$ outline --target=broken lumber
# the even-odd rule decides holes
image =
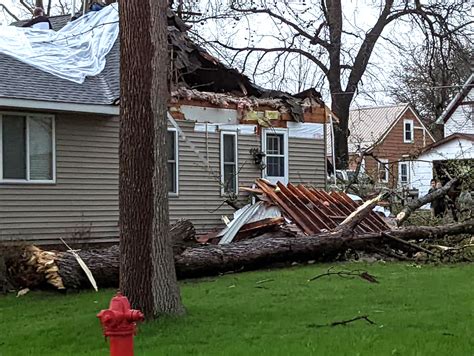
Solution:
[[[337,231],[342,230],[352,230],[364,219],[371,213],[373,209],[380,201],[384,199],[387,195],[385,192],[384,194],[380,194],[376,197],[372,199],[365,202],[361,205],[346,218],[342,222],[335,230]]]
[[[288,262],[298,260],[307,260],[326,261],[331,260],[348,249],[362,250],[371,247],[382,246],[389,241],[383,238],[383,232],[364,233],[358,235],[354,233],[331,232],[303,237],[290,237],[281,231],[253,239],[226,245],[213,245],[193,247],[188,248],[174,258],[177,273],[180,278],[201,277],[232,271],[250,270],[266,267],[275,263]],[[103,249],[77,252],[92,272],[100,288],[118,286],[119,270],[119,246],[113,246]],[[474,219],[463,223],[433,227],[419,227],[397,228],[385,231],[402,240],[419,239],[433,239],[443,237],[447,235],[468,234],[474,234]],[[58,273],[65,288],[89,288],[90,284],[86,276],[72,254],[68,252],[55,252],[54,262],[58,269]],[[44,278],[43,274],[29,268],[28,273],[34,274],[29,278],[22,278],[26,281]],[[36,287],[39,285],[21,285],[21,287]]]

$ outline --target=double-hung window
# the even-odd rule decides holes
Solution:
[[[221,193],[225,194],[231,193],[238,194],[238,155],[237,132],[231,132],[221,131],[220,143],[221,163]]]
[[[378,166],[379,181],[383,183],[387,183],[389,179],[389,166],[388,159],[379,159]]]
[[[279,181],[285,184],[288,183],[288,137],[287,130],[283,129],[272,128],[263,130],[262,146],[265,153],[265,162],[264,177],[273,183],[275,183]]]
[[[404,186],[409,184],[409,166],[408,162],[399,162],[399,181],[400,185]]]
[[[55,179],[55,124],[54,117],[50,115],[0,113],[0,182],[9,183],[54,183]]]
[[[412,143],[414,140],[414,122],[415,121],[406,119],[406,120],[403,121],[404,128],[403,132],[404,138],[404,143]]]
[[[176,130],[172,129],[168,129],[167,135],[167,139],[168,161],[167,160],[168,168],[168,191],[170,195],[177,195],[178,193],[178,138]]]

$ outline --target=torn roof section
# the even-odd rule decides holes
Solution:
[[[303,122],[315,108],[324,113],[321,119],[325,123],[329,110],[322,101],[320,93],[313,89],[294,95],[279,91],[267,90],[256,85],[246,76],[235,69],[227,66],[192,41],[187,34],[189,27],[170,10],[168,14],[169,39],[173,55],[172,92],[174,101],[191,99],[195,102],[199,101],[226,108],[230,103],[237,108],[240,102],[246,109],[253,110],[262,105],[289,115],[293,121]],[[101,73],[93,77],[89,77],[81,84],[66,80],[40,70],[4,54],[0,54],[0,106],[8,106],[8,101],[2,99],[17,99],[61,103],[88,104],[110,106],[118,104],[120,93],[120,45],[118,39],[106,57],[106,66]],[[54,30],[59,30],[69,22],[69,15],[50,17]],[[25,22],[16,22],[14,26],[20,26]]]

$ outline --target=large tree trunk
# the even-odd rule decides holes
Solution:
[[[421,227],[397,228],[386,232],[357,235],[352,232],[345,230],[334,233],[328,233],[305,237],[288,237],[285,232],[273,233],[254,239],[231,244],[203,246],[189,248],[179,255],[175,255],[175,263],[179,278],[208,276],[231,271],[251,270],[268,266],[274,263],[301,260],[307,260],[328,261],[350,248],[363,250],[382,247],[384,243],[393,244],[399,248],[399,243],[393,237],[403,240],[418,239],[437,239],[447,235],[468,234],[474,234],[474,219],[464,223],[435,227]],[[118,284],[119,250],[117,245],[109,248],[92,251],[79,251],[78,253],[91,270],[100,288],[116,286]],[[56,254],[55,262],[58,267],[59,273],[66,288],[90,287],[89,281],[74,257],[68,252]],[[29,273],[36,273],[36,268],[29,268]],[[39,281],[39,277],[33,276],[30,280]],[[388,233],[392,238],[383,238]],[[25,271],[25,267],[18,270]]]
[[[167,143],[168,139],[167,128],[167,105],[170,94],[168,82],[169,78],[170,60],[168,45],[167,10],[168,6],[168,0],[149,0],[151,4],[151,37],[154,50],[152,64],[152,85],[151,98],[154,121],[154,152],[155,166],[153,179],[154,189],[154,221],[153,232],[156,242],[153,246],[152,256],[154,270],[153,287],[156,291],[155,300],[155,315],[162,314],[184,314],[184,309],[181,299],[174,263],[172,246],[169,234],[168,189],[168,158]]]
[[[343,96],[341,92],[332,94],[332,107],[331,109],[338,118],[339,122],[334,124],[335,145],[336,167],[339,169],[347,169],[349,161],[348,143],[349,131],[348,127],[349,119],[349,111],[351,100],[347,95]]]
[[[142,311],[148,319],[162,313],[178,314],[183,312],[172,259],[172,251],[167,234],[168,226],[168,213],[166,168],[165,129],[165,108],[167,97],[167,55],[166,0],[154,1],[130,0],[120,2],[121,75],[120,162],[119,195],[120,215],[119,219],[120,235],[120,289],[130,300],[132,306]]]

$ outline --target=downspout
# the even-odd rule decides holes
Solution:
[[[84,17],[86,10],[86,8],[87,0],[83,0],[83,14],[82,14]]]

